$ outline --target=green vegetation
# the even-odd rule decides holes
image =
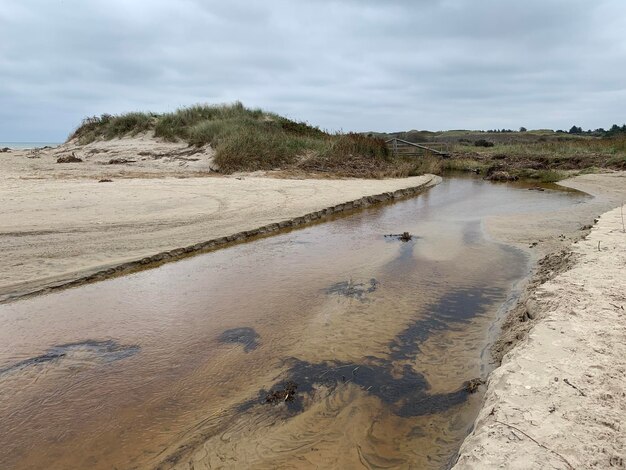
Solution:
[[[403,133],[376,134],[384,139],[394,136],[419,143],[428,142],[444,145],[444,149],[451,156],[442,162],[442,171],[470,171],[484,174],[488,171],[505,171],[514,176],[542,181],[556,181],[577,172],[604,171],[608,169],[626,170],[626,131],[622,132],[626,127],[614,125],[607,131],[601,130],[580,132],[578,126],[569,133],[547,129],[514,131],[505,129],[494,131],[479,131],[457,130],[434,133],[427,133],[423,131],[411,131]],[[410,140],[414,138],[425,137],[425,140]]]
[[[554,170],[542,170],[522,169],[511,172],[511,173],[521,179],[526,179],[535,180],[544,183],[552,183],[557,182],[570,176],[568,173],[562,171]]]
[[[601,168],[621,170],[626,169],[626,136],[621,134],[614,137],[578,137],[568,135],[564,137],[542,135],[520,141],[510,139],[503,141],[494,140],[494,147],[476,147],[473,143],[465,142],[452,143],[449,148],[452,154],[458,158],[470,158],[484,162],[501,163],[505,164],[511,169],[525,168],[537,170],[578,170],[590,168]]]
[[[248,109],[238,102],[230,105],[198,105],[163,114],[135,112],[117,116],[105,115],[85,119],[82,124],[69,138],[87,144],[96,140],[135,135],[142,132],[153,131],[155,137],[169,141],[185,141],[191,146],[200,147],[209,144],[216,150],[215,161],[222,172],[265,170],[276,168],[298,168],[349,176],[382,177],[398,171],[382,139],[358,134],[330,134],[303,122],[298,122],[258,109]]]
[[[276,168],[340,176],[379,177],[403,176],[450,171],[470,171],[482,174],[492,171],[505,171],[514,176],[542,181],[557,181],[576,171],[603,171],[607,169],[626,169],[626,125],[586,131],[575,125],[568,132],[545,129],[533,130],[522,127],[517,131],[506,129],[487,131],[456,130],[441,132],[411,130],[406,132],[357,134],[331,134],[303,122],[292,121],[276,114],[256,109],[248,109],[238,102],[230,105],[198,105],[163,114],[133,112],[117,116],[105,115],[85,119],[82,124],[70,137],[85,145],[96,140],[135,135],[150,131],[157,138],[169,141],[182,141],[196,147],[210,145],[215,151],[215,162],[223,172],[266,170]],[[391,136],[417,143],[433,143],[448,153],[451,158],[428,157],[410,158],[390,155],[385,143]]]
[[[141,132],[147,131],[153,124],[155,116],[148,113],[133,112],[118,116],[114,116],[107,114],[85,118],[80,126],[69,138],[78,138],[81,144],[86,144],[92,142],[98,138],[111,139],[115,137],[128,134],[135,135]]]
[[[451,171],[474,172],[480,173],[484,172],[489,168],[489,164],[482,161],[469,158],[451,158],[442,160],[442,169],[446,171]]]

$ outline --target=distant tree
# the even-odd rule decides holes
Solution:
[[[609,130],[604,134],[607,136],[612,136],[623,133],[626,133],[626,125],[618,126],[620,125],[614,124],[613,124]]]
[[[522,127],[519,128],[519,132],[526,132],[527,130],[527,128],[526,128],[522,126]]]
[[[569,131],[570,134],[581,134],[583,131],[581,127],[575,125],[571,127]]]

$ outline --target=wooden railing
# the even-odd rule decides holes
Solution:
[[[447,157],[449,155],[447,143],[436,142],[432,143],[414,143],[397,138],[393,138],[386,141],[387,146],[394,156],[416,156],[435,155],[443,157]]]

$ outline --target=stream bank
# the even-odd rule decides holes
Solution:
[[[529,320],[534,320],[530,329],[503,358],[501,366],[491,374],[485,400],[474,429],[461,448],[455,469],[518,468],[543,468],[566,469],[591,468],[624,468],[626,464],[626,432],[623,428],[623,419],[626,414],[626,348],[624,341],[626,334],[626,235],[623,224],[623,209],[617,208],[603,214],[587,236],[562,254],[563,264],[558,267],[551,279],[536,287],[522,305]]]
[[[386,180],[292,180],[253,176],[237,177],[170,177],[168,173],[159,177],[150,174],[130,175],[122,173],[110,183],[100,184],[97,179],[104,166],[95,163],[68,169],[55,164],[30,159],[16,151],[2,159],[3,170],[0,174],[0,238],[4,255],[0,259],[0,303],[122,275],[224,246],[334,217],[356,209],[412,196],[442,180],[432,175]]]
[[[574,223],[580,226],[580,231],[568,231],[557,236],[554,227],[546,226],[545,231],[536,231],[535,236],[539,241],[536,267],[519,300],[508,314],[500,334],[492,349],[494,360],[501,365],[490,375],[485,400],[473,430],[461,447],[454,469],[513,468],[624,468],[626,434],[620,424],[626,412],[626,368],[623,341],[626,331],[625,303],[626,281],[624,274],[626,246],[622,205],[626,197],[626,172],[614,172],[606,174],[589,174],[560,182],[564,186],[578,189],[594,195],[594,199],[574,212],[566,210],[558,219],[561,229]],[[492,223],[495,233],[508,234],[511,241],[522,239],[511,230],[509,220]],[[535,222],[531,218],[522,224],[526,236],[530,235]]]

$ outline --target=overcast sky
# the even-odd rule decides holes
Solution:
[[[248,107],[260,107],[331,130],[485,129],[490,128],[568,128],[575,124],[589,129],[626,121],[626,0],[342,0],[262,0],[0,0],[0,141],[62,141],[85,115],[141,110],[166,111],[190,104],[241,101]]]

